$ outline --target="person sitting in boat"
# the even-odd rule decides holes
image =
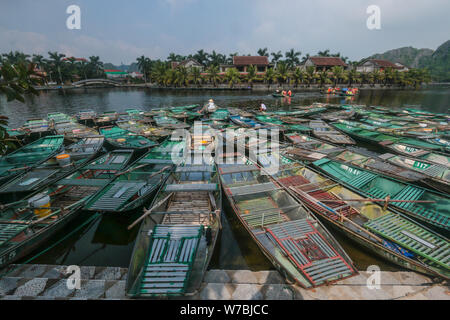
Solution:
[[[261,103],[260,107],[260,111],[263,112],[267,110],[267,108],[264,103]]]
[[[214,100],[213,99],[209,99],[208,103],[204,105],[202,109],[198,112],[201,113],[212,113],[216,111],[218,107],[217,106],[214,102]]]
[[[283,97],[284,96],[286,96],[286,91],[284,89],[282,92]]]
[[[290,89],[287,93],[287,94],[290,98],[292,95],[292,93]]]

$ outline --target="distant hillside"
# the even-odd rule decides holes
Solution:
[[[378,59],[385,59],[394,62],[398,62],[412,68],[428,68],[434,81],[445,82],[450,81],[450,40],[444,43],[434,51],[430,49],[419,49],[411,47],[406,47],[390,50],[380,54],[375,54],[367,58]]]
[[[123,65],[117,66],[113,64],[109,63],[104,63],[104,69],[115,69],[130,72],[138,72],[139,70],[139,66],[138,68],[137,63],[133,63],[130,65]]]
[[[419,67],[428,68],[433,77],[436,81],[445,82],[450,82],[450,40],[441,45],[435,50],[431,56],[422,57],[420,60]]]
[[[393,49],[381,54],[375,54],[369,57],[373,59],[381,59],[388,60],[394,62],[398,62],[405,65],[409,67],[415,68],[419,67],[419,62],[421,58],[433,55],[433,50],[429,49],[418,49],[411,47],[402,47],[404,48]]]

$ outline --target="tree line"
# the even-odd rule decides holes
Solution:
[[[401,72],[388,68],[383,71],[376,71],[369,73],[361,73],[356,71],[356,65],[360,62],[351,60],[339,53],[331,53],[330,50],[319,51],[315,56],[330,57],[339,57],[350,66],[347,70],[338,65],[327,71],[316,71],[314,67],[298,68],[311,56],[291,48],[283,54],[281,51],[271,52],[266,48],[261,48],[256,51],[259,56],[267,56],[271,63],[266,73],[257,73],[257,66],[249,66],[246,73],[241,73],[235,68],[228,68],[224,74],[220,72],[220,65],[225,64],[231,65],[234,56],[238,55],[238,52],[227,55],[213,51],[209,53],[202,49],[193,54],[185,56],[172,53],[164,60],[159,59],[154,60],[143,55],[136,59],[136,64],[143,76],[143,81],[157,84],[164,87],[179,87],[211,85],[216,86],[225,82],[231,88],[238,84],[242,83],[251,87],[256,83],[265,83],[269,89],[272,85],[286,85],[295,87],[316,85],[322,87],[329,85],[345,84],[351,86],[373,86],[377,84],[384,86],[418,87],[423,83],[432,81],[427,69],[411,69],[406,72]],[[43,78],[44,82],[55,82],[59,84],[83,79],[104,78],[105,74],[103,70],[104,65],[99,56],[91,56],[86,60],[81,60],[56,52],[48,52],[47,58],[37,54],[29,55],[16,51],[0,55],[0,65],[16,65],[21,64],[36,67],[46,72],[47,76]],[[180,62],[190,58],[195,59],[203,66],[202,71],[198,68],[186,68],[182,66],[172,69],[172,62]]]

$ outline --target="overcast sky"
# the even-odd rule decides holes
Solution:
[[[97,55],[105,62],[130,64],[140,55],[165,59],[170,52],[186,55],[200,49],[225,53],[256,54],[257,48],[268,47],[270,52],[281,50],[283,53],[291,48],[313,55],[320,50],[329,49],[333,52],[340,52],[352,60],[358,60],[375,53],[381,53],[387,50],[407,46],[435,49],[450,38],[450,0],[444,0],[354,0],[313,0],[309,1],[293,0],[133,0],[126,1],[104,0],[16,0],[12,1],[0,0],[0,52],[19,50],[28,53],[38,53],[47,56],[48,51],[59,51],[69,56],[82,57]],[[81,30],[70,30],[66,28],[67,7],[74,4],[81,8]],[[365,24],[369,16],[366,12],[367,7],[373,4],[381,8],[381,30],[369,30]]]

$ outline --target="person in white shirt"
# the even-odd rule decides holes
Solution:
[[[198,112],[202,113],[206,112],[207,113],[212,113],[216,111],[218,107],[217,106],[214,102],[213,99],[209,99],[209,102],[203,106],[203,108]]]
[[[267,110],[267,108],[264,103],[261,103],[260,110],[262,112]]]

